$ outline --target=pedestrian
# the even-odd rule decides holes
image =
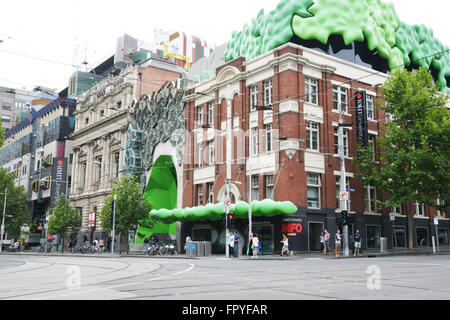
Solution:
[[[253,245],[253,259],[255,259],[257,258],[260,246],[260,244],[259,240],[257,236],[257,234],[254,234],[252,239]]]
[[[284,234],[283,233],[283,237],[281,242],[283,245],[281,252],[281,256],[279,257],[282,257],[285,252],[286,252],[288,256],[290,255],[289,252],[289,244],[287,236]]]
[[[188,243],[192,242],[192,240],[190,236],[191,235],[187,235],[185,244],[184,248],[186,251],[187,245]]]
[[[331,252],[331,250],[329,242],[330,236],[330,235],[326,228],[324,231],[324,254],[327,255],[329,248]]]
[[[229,235],[229,256],[231,259],[234,255],[234,248],[235,244],[234,240],[234,236],[232,232],[230,232]]]
[[[112,238],[110,235],[107,239],[107,251],[110,252],[111,250]]]
[[[358,228],[354,236],[354,247],[355,249],[354,256],[360,256],[361,240],[361,235],[360,233]]]
[[[234,232],[234,257],[239,258],[239,251],[240,237],[239,237],[237,232]]]
[[[339,258],[340,251],[341,247],[341,243],[342,237],[340,233],[340,230],[338,229],[336,234],[335,237],[335,244],[336,258]]]
[[[324,232],[322,231],[320,236],[320,240],[321,250],[320,248],[321,254],[324,254],[324,241],[325,235],[324,237]]]
[[[93,243],[95,247],[98,247],[99,245],[98,237],[97,239],[96,237]]]
[[[253,256],[253,235],[251,232],[249,235],[249,239],[247,247],[247,255],[249,256]]]

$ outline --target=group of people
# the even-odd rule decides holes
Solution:
[[[332,252],[332,250],[330,244],[330,234],[326,228],[321,234],[320,239],[321,244],[322,248],[322,254],[326,255],[329,253],[327,252]],[[342,241],[342,236],[340,230],[338,229],[336,233],[334,238],[335,242],[335,250],[336,258],[339,258],[340,254],[341,246],[343,239]],[[354,252],[354,256],[360,256],[361,240],[361,235],[358,229],[357,229],[354,236],[354,246],[355,250]]]
[[[237,232],[230,232],[227,236],[227,242],[229,250],[229,256],[230,258],[234,256],[234,257],[238,258],[239,256],[239,250],[240,238]]]

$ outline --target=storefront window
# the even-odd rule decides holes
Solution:
[[[406,228],[404,227],[395,226],[393,231],[394,233],[394,246],[400,248],[405,248],[406,246]]]
[[[440,245],[449,245],[448,230],[449,229],[438,229],[439,246]]]
[[[416,235],[417,247],[429,246],[428,245],[428,228],[418,227],[416,229]]]
[[[367,226],[367,248],[372,249],[380,248],[380,234],[381,234],[380,230],[380,226]]]

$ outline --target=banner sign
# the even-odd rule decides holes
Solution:
[[[356,106],[355,104],[356,118],[356,135],[357,143],[362,143],[365,148],[369,147],[368,146],[368,129],[367,114],[366,95],[366,91],[361,91],[356,93],[355,100]]]
[[[61,194],[64,194],[67,199],[67,196],[67,158],[55,158],[53,164],[52,177],[51,200],[51,208],[56,207],[58,201]]]

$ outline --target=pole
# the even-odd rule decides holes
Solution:
[[[248,214],[249,220],[249,235],[252,234],[252,155],[253,149],[252,151],[253,146],[252,141],[253,137],[252,128],[250,128],[250,120],[249,122],[249,132],[250,130],[249,139],[249,149],[250,147],[249,154],[249,158],[248,162],[249,168],[249,196],[248,194],[249,204]]]
[[[229,246],[227,243],[227,238],[229,234],[228,223],[229,207],[226,205],[225,204],[226,210],[226,218],[225,216],[226,224],[225,243],[226,251],[225,249],[226,257],[229,257]],[[229,186],[230,181],[231,180],[227,179],[227,196],[226,200],[230,199],[230,184]]]
[[[341,167],[340,188],[341,192],[346,192],[346,180],[345,167],[344,136],[343,138],[344,132],[342,113],[339,122],[339,141],[340,159]],[[348,229],[348,225],[343,226],[344,256],[349,256],[349,248]],[[342,211],[347,211],[347,201],[342,199]]]
[[[438,226],[439,225],[435,224],[436,235],[436,239],[437,253],[439,254],[440,252],[439,241]]]
[[[111,252],[113,254],[114,254],[114,250],[115,232],[115,215],[116,207],[117,195],[114,195],[113,210],[112,215],[113,213],[113,217],[112,234]]]
[[[227,200],[231,199],[230,194],[231,169],[232,146],[231,139],[231,119],[232,119],[231,115],[232,109],[231,111],[232,104],[231,106],[232,101],[229,99],[227,99],[227,120],[226,127],[227,131],[226,134],[226,182],[227,186],[226,188],[227,196]],[[229,235],[228,222],[228,216],[230,211],[228,206],[226,206],[226,230],[225,239]],[[225,241],[226,247],[226,257],[229,257],[229,245]]]
[[[5,230],[5,218],[6,208],[6,204],[7,188],[5,188],[5,192],[4,205],[3,215],[1,229],[1,238],[0,253],[2,253],[3,245],[4,236]]]

